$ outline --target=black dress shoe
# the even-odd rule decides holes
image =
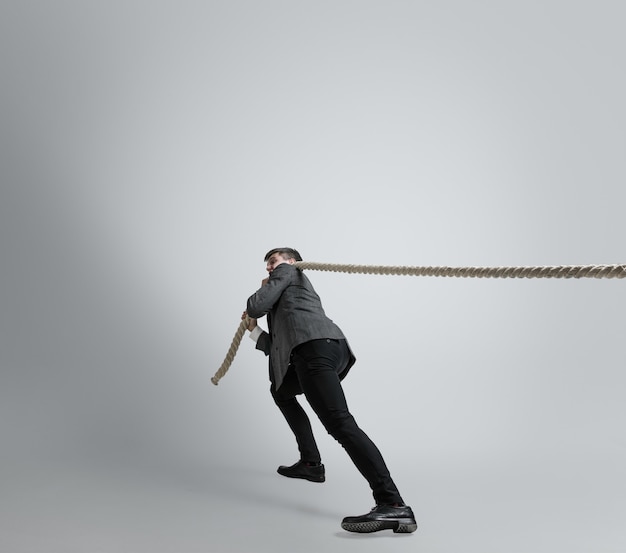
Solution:
[[[344,530],[352,532],[367,533],[388,529],[392,529],[394,533],[409,533],[413,532],[418,528],[411,508],[405,505],[397,507],[386,505],[378,505],[367,514],[360,516],[344,518],[341,525]]]
[[[320,463],[316,465],[312,465],[301,460],[290,466],[279,466],[277,470],[278,473],[286,477],[304,479],[313,482],[325,482],[325,472],[324,465]]]

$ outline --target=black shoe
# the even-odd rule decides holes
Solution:
[[[291,466],[279,466],[277,470],[278,473],[286,477],[304,479],[313,482],[325,482],[325,472],[324,465],[320,463],[313,465],[301,460]]]
[[[386,505],[378,505],[372,509],[369,513],[361,516],[349,517],[344,518],[341,525],[344,530],[352,532],[367,533],[374,532],[386,529],[392,529],[394,533],[410,533],[416,531],[417,525],[411,508],[405,505],[397,507]]]

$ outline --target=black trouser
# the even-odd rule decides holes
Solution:
[[[372,490],[376,504],[385,504],[404,503],[392,479],[380,452],[374,443],[359,427],[349,411],[339,377],[349,361],[349,351],[345,340],[320,339],[307,342],[294,348],[288,373],[277,391],[272,388],[273,397],[295,435],[302,461],[318,462],[321,460],[308,417],[294,396],[303,393],[329,434],[342,445],[358,469],[368,482]]]

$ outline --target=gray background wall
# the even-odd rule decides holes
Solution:
[[[341,517],[368,511],[373,502],[366,486],[340,447],[315,423],[328,473],[325,486],[279,479],[274,468],[297,459],[294,442],[269,396],[265,361],[246,337],[232,369],[216,389],[209,380],[225,355],[248,297],[264,277],[263,253],[275,245],[294,245],[310,261],[404,265],[544,265],[624,263],[625,10],[621,2],[302,1],[48,2],[5,0],[0,8],[0,263],[0,471],[0,552],[189,552],[338,551],[623,552],[626,548],[624,317],[626,293],[622,280],[460,280],[310,273],[329,315],[345,330],[359,360],[345,386],[352,411],[383,452],[405,499],[414,508],[421,528],[413,536],[354,536],[339,530]]]

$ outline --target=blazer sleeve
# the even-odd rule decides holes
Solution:
[[[246,311],[251,318],[259,318],[269,313],[272,308],[279,300],[283,292],[291,282],[292,272],[298,269],[288,264],[281,264],[273,270],[269,277],[268,282],[248,298]]]

